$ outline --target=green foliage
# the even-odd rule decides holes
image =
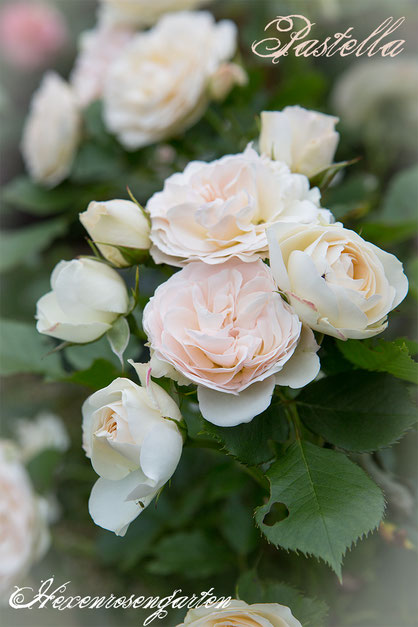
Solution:
[[[148,566],[149,573],[160,575],[180,574],[188,578],[207,577],[223,571],[231,566],[231,556],[223,543],[202,530],[195,530],[188,532],[176,533],[165,537],[152,549],[153,559]]]
[[[297,399],[300,417],[308,428],[324,437],[327,441],[347,450],[362,452],[372,451],[393,444],[417,421],[417,410],[410,400],[404,384],[387,374],[360,372],[351,372],[325,378],[309,386],[301,392]]]
[[[28,462],[27,469],[35,488],[38,493],[45,493],[52,488],[54,476],[54,474],[58,465],[62,460],[62,453],[54,449],[45,449]]]
[[[235,553],[239,555],[247,555],[257,547],[259,537],[259,533],[255,527],[251,509],[245,504],[241,500],[238,496],[234,494],[226,502],[220,514],[220,529],[223,536]]]
[[[48,189],[36,184],[28,176],[21,176],[14,179],[3,188],[2,193],[2,201],[6,204],[37,216],[45,216],[60,212],[71,206],[77,198],[77,191],[69,184],[65,183],[54,189]]]
[[[400,339],[390,342],[381,339],[377,340],[366,340],[362,341],[354,340],[349,340],[345,342],[338,341],[337,346],[346,359],[358,368],[371,371],[387,372],[398,378],[417,384],[418,384],[418,363],[413,360],[409,353],[408,348],[404,340]]]
[[[98,390],[107,386],[116,378],[121,375],[120,374],[119,370],[110,362],[104,359],[96,359],[88,369],[75,372],[71,375],[63,379],[66,380],[64,381],[80,384],[88,387],[94,390]]]
[[[340,579],[342,559],[347,549],[361,537],[377,527],[382,517],[384,509],[384,499],[380,490],[359,467],[349,460],[344,454],[331,450],[318,447],[309,442],[298,440],[289,447],[285,455],[275,462],[266,474],[270,482],[271,490],[269,502],[255,510],[256,522],[268,540],[277,546],[317,557],[328,563]],[[275,503],[281,503],[285,505],[289,513],[287,517],[270,525],[265,518]]]
[[[3,319],[0,325],[0,375],[27,373],[46,375],[52,378],[60,378],[63,374],[60,357],[57,353],[47,354],[54,346],[50,339],[37,333],[34,323],[27,323]]]
[[[234,427],[226,428],[218,427],[205,421],[203,432],[211,435],[222,445],[224,450],[246,465],[258,465],[271,459],[274,455],[274,442],[284,442],[288,436],[288,426],[283,408],[278,402],[274,402],[263,414],[255,417],[251,422]]]
[[[251,570],[242,574],[238,580],[236,589],[238,598],[243,600],[250,604],[255,603],[278,603],[286,606],[290,608],[294,616],[301,622],[303,627],[323,627],[328,611],[327,605],[322,601],[316,599],[303,596],[298,590],[282,582],[268,581],[260,580],[255,570]]]
[[[0,236],[0,272],[8,271],[28,261],[30,257],[43,251],[52,241],[66,232],[67,228],[67,220],[63,218],[59,218],[54,220],[34,224],[18,230],[8,231],[3,231]]]
[[[392,224],[403,222],[412,222],[417,226],[418,188],[418,166],[414,166],[400,172],[394,176],[389,185],[384,200],[382,210],[379,217],[386,222]]]

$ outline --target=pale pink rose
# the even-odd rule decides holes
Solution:
[[[179,267],[197,259],[209,264],[223,263],[231,257],[238,257],[241,261],[252,262],[260,257],[267,257],[268,246],[265,229],[278,222],[298,222],[306,224],[328,223],[333,219],[329,211],[319,208],[320,194],[317,188],[310,189],[308,179],[303,175],[291,173],[285,164],[261,156],[249,145],[243,153],[229,155],[210,163],[196,161],[189,163],[183,173],[174,174],[165,181],[163,192],[155,193],[146,205],[152,221],[151,237],[152,243],[151,253],[156,263],[168,263]]]
[[[79,52],[70,79],[72,86],[80,104],[85,106],[102,97],[105,80],[110,65],[133,37],[134,31],[127,27],[112,27],[108,26],[94,29],[81,34],[79,45]]]
[[[319,361],[315,353],[318,349],[311,331],[306,330],[300,342],[302,325],[294,311],[279,295],[268,266],[260,260],[252,263],[245,263],[232,259],[219,268],[199,262],[192,263],[160,285],[144,310],[143,325],[149,339],[152,353],[153,376],[169,376],[177,378],[173,368],[182,375],[181,382],[196,383],[198,387],[198,399],[202,415],[211,422],[223,426],[232,426],[249,421],[268,407],[276,383],[293,387],[301,387],[313,379],[319,370]]]
[[[23,69],[31,69],[43,66],[67,41],[68,35],[66,23],[61,13],[53,6],[40,2],[9,2],[0,9],[0,47],[5,58],[10,62]]]

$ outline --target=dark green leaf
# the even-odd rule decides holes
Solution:
[[[338,341],[337,345],[344,357],[357,367],[366,370],[382,372],[387,372],[398,378],[414,383],[418,384],[418,363],[411,358],[406,343],[401,340],[390,342],[380,339],[376,341],[372,340],[365,340],[360,342],[357,340],[349,340],[345,342]]]
[[[52,488],[55,470],[63,455],[62,452],[52,449],[45,449],[29,461],[27,465],[27,469],[35,488],[36,492],[41,493],[46,492]]]
[[[290,446],[285,455],[274,463],[266,474],[270,482],[271,492],[268,503],[256,509],[256,521],[268,540],[277,546],[317,557],[328,563],[340,579],[342,559],[347,549],[361,537],[376,528],[382,517],[384,509],[384,500],[381,491],[357,465],[352,462],[343,454],[333,450],[320,448],[309,442],[298,440]],[[286,506],[289,514],[285,519],[270,525],[263,521],[275,503],[281,503]]]
[[[223,544],[206,534],[202,530],[190,531],[192,532],[177,533],[163,538],[153,550],[154,558],[148,566],[150,572],[157,575],[182,574],[189,578],[200,577],[206,577],[223,571],[231,564],[228,552]]]
[[[65,231],[68,223],[65,219],[59,218],[11,231],[4,231],[0,236],[0,271],[2,272],[10,270],[19,265],[29,260],[31,256],[40,252],[44,249],[56,238],[62,235]]]
[[[284,442],[288,436],[288,426],[282,406],[276,402],[270,406],[268,410],[253,419],[250,423],[228,428],[218,427],[208,422],[204,423],[204,432],[212,436],[223,445],[224,450],[242,462],[249,465],[257,465],[267,461],[274,456],[273,442]]]
[[[48,189],[40,186],[31,181],[28,177],[22,176],[13,180],[4,187],[2,193],[2,199],[4,203],[9,204],[31,214],[44,216],[59,212],[71,206],[76,199],[76,194],[74,189],[66,183],[54,189]]]
[[[417,223],[418,191],[418,166],[414,166],[410,168],[402,171],[395,176],[391,181],[385,196],[383,207],[380,217],[382,220],[390,223],[413,222]]]
[[[62,377],[63,373],[60,357],[56,353],[47,355],[54,345],[51,339],[38,333],[35,327],[35,323],[27,323],[3,319],[0,325],[0,374],[9,375],[21,373],[29,373],[44,374],[56,379]]]
[[[417,421],[417,412],[410,400],[404,385],[389,375],[363,372],[352,372],[325,378],[305,388],[297,399],[300,417],[309,429],[321,435],[329,442],[347,450],[362,452],[372,451],[393,444]]]
[[[241,499],[236,494],[227,500],[223,509],[220,514],[220,520],[219,524],[222,534],[228,543],[235,552],[241,555],[246,555],[256,548],[259,535],[259,533],[255,527],[251,509],[242,503]]]
[[[87,370],[79,371],[64,379],[66,381],[79,384],[84,385],[95,390],[101,389],[107,386],[116,378],[121,375],[120,374],[119,370],[110,362],[104,359],[96,359],[93,363]]]
[[[237,583],[237,594],[239,598],[250,604],[257,603],[278,603],[286,606],[290,608],[294,616],[301,622],[303,627],[323,627],[326,616],[328,612],[328,607],[323,601],[303,596],[298,590],[286,584],[280,582],[266,581],[261,581],[258,577],[256,571],[252,570],[242,574]]]

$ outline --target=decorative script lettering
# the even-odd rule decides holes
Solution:
[[[291,52],[297,57],[307,57],[311,56],[318,57],[331,57],[338,54],[343,57],[351,55],[358,57],[365,56],[372,57],[379,54],[383,57],[395,57],[404,50],[405,39],[388,40],[391,34],[403,24],[405,17],[398,18],[390,17],[385,20],[362,41],[352,36],[353,27],[349,27],[343,32],[339,32],[327,37],[322,41],[315,39],[307,39],[315,23],[302,15],[296,15],[278,16],[266,25],[264,31],[275,32],[274,36],[270,36],[259,41],[253,41],[252,50],[258,57],[271,58],[273,63],[279,63],[281,57],[285,57]],[[280,38],[275,34],[278,33],[288,33],[290,40],[283,44]]]

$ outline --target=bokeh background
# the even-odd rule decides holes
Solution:
[[[35,301],[49,289],[49,275],[56,262],[88,251],[77,217],[91,199],[125,198],[127,184],[142,203],[161,187],[165,178],[194,158],[209,160],[240,151],[257,136],[257,116],[263,109],[278,110],[291,103],[339,115],[341,139],[336,160],[361,157],[326,194],[321,204],[373,242],[396,254],[405,264],[410,281],[410,294],[394,317],[386,336],[416,338],[416,300],[418,296],[418,260],[415,246],[418,197],[417,155],[418,145],[417,3],[391,0],[221,0],[207,7],[219,18],[227,17],[238,23],[240,56],[250,78],[247,86],[233,90],[223,105],[212,104],[203,119],[184,135],[164,145],[126,154],[103,128],[98,102],[85,112],[89,141],[78,155],[69,181],[50,192],[22,192],[24,170],[19,145],[29,101],[46,68],[53,68],[66,78],[73,65],[79,34],[95,24],[96,3],[92,0],[58,0],[55,4],[66,25],[67,36],[61,46],[41,67],[24,69],[3,55],[0,64],[1,185],[2,191],[1,317],[2,415],[2,437],[13,437],[16,418],[33,418],[42,410],[52,411],[63,419],[72,444],[64,454],[47,450],[30,461],[29,472],[38,492],[54,499],[56,510],[51,549],[26,580],[36,588],[39,581],[54,575],[57,584],[71,580],[71,594],[166,595],[181,587],[186,595],[213,587],[219,595],[234,594],[238,580],[256,565],[263,577],[281,580],[328,605],[327,627],[412,627],[417,625],[417,434],[412,431],[395,447],[358,460],[386,492],[388,506],[385,526],[356,545],[346,556],[342,586],[330,570],[313,560],[274,549],[260,539],[252,520],[251,505],[263,496],[234,460],[216,452],[186,449],[172,483],[156,507],[150,506],[131,526],[123,540],[93,525],[86,506],[95,475],[81,448],[81,405],[92,389],[71,371],[89,369],[99,354],[114,364],[108,376],[111,380],[119,368],[104,340],[97,344],[67,351],[66,361],[60,365],[62,381],[50,381],[51,358],[43,359],[43,346],[34,329]],[[291,54],[275,65],[252,54],[251,43],[262,38],[264,26],[277,15],[301,13],[315,23],[312,36],[319,39],[352,26],[360,40],[389,16],[406,17],[405,23],[392,37],[406,39],[405,51],[395,59],[344,57],[296,58]],[[141,610],[76,610],[61,612],[50,610],[12,611],[4,607],[0,613],[2,626],[117,626],[141,624],[149,613]],[[65,219],[66,232],[57,228],[36,236],[27,229],[55,216]],[[149,270],[141,288],[150,296],[161,275]],[[159,624],[173,627],[185,613],[171,614]],[[317,627],[313,613],[309,626]]]

